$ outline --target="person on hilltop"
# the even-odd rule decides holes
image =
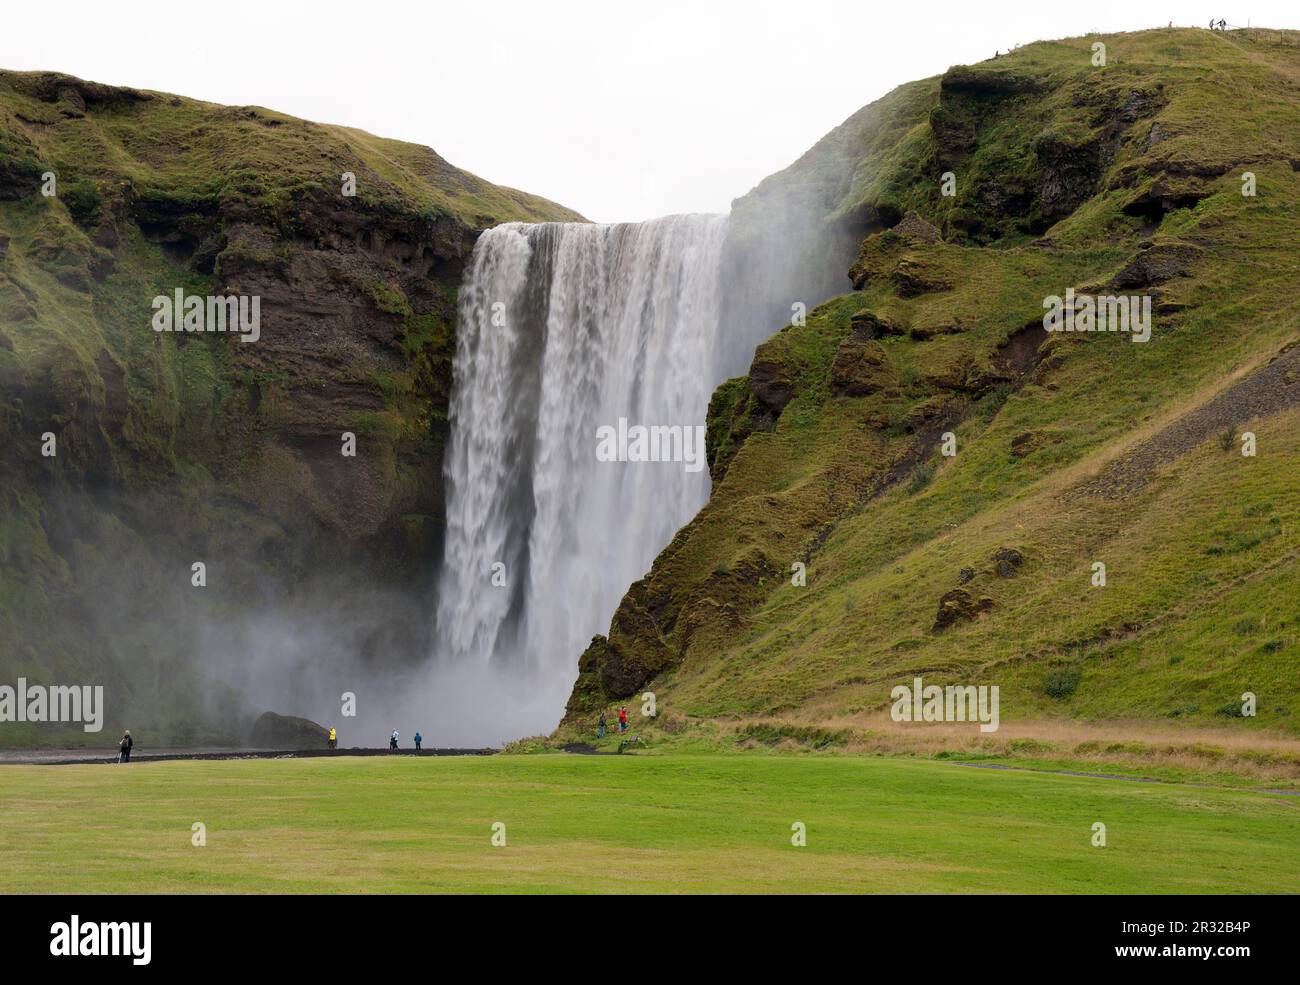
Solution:
[[[618,714],[619,728],[621,733],[626,732],[628,727],[628,714],[625,706],[620,707]]]
[[[422,736],[418,729],[414,736],[414,742],[416,751],[420,751],[422,747]]]
[[[119,763],[129,763],[131,753],[133,746],[133,740],[129,730],[126,730],[120,742],[119,749]]]
[[[327,748],[334,751],[337,747],[337,733],[335,727],[331,726],[328,733],[328,744]]]
[[[397,750],[398,748],[399,731],[395,728],[391,733],[389,750]]]

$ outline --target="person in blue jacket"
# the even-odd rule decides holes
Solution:
[[[414,736],[414,741],[416,751],[421,751],[422,736],[418,730],[417,731]]]

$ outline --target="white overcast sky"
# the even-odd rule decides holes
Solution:
[[[848,115],[898,85],[1030,41],[1168,25],[1205,26],[1213,15],[1241,25],[1300,28],[1300,4],[1293,0],[1154,2],[1147,0],[1019,0],[1010,3],[878,2],[839,0],[687,0],[531,0],[359,0],[345,3],[224,0],[206,3],[63,0],[56,5],[11,0],[0,15],[0,68],[56,70],[98,81],[161,90],[226,104],[252,104],[432,146],[452,163],[492,181],[541,194],[599,221],[640,220],[675,212],[728,211],[730,201],[794,159]]]

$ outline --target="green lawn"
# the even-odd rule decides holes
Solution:
[[[0,767],[0,892],[1084,892],[1300,892],[1300,798],[1252,792],[970,768],[952,764],[893,759],[770,755],[556,756],[530,756],[141,763],[129,766]],[[1091,847],[1093,823],[1106,824],[1108,846]],[[791,825],[806,824],[807,847],[791,846]],[[506,847],[492,847],[492,824],[506,824]],[[191,845],[193,823],[206,824],[206,846]]]

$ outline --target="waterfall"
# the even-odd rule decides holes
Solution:
[[[513,720],[505,732],[516,735],[549,731],[558,722],[575,675],[578,656],[596,633],[604,633],[623,594],[709,497],[708,468],[691,473],[682,462],[608,462],[596,458],[598,427],[704,425],[710,394],[728,373],[738,372],[735,348],[719,345],[719,271],[726,216],[670,216],[641,224],[511,223],[484,232],[477,242],[461,292],[450,436],[444,465],[448,491],[447,525],[437,611],[437,655],[443,680],[508,683]]]

